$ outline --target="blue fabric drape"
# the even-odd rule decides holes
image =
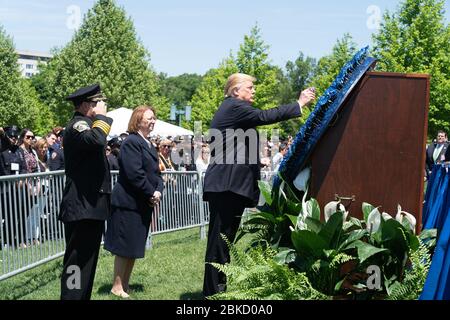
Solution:
[[[440,165],[436,165],[429,180],[425,199],[423,219],[423,223],[424,229],[438,229],[438,240],[428,276],[422,293],[419,300],[450,300],[450,249],[449,245],[450,235],[450,192],[449,184],[450,170]]]
[[[448,186],[450,174],[447,169],[439,165],[434,166],[428,183],[423,212],[422,225],[423,223],[423,229],[436,229],[440,230],[442,227],[443,219],[446,215],[449,203],[448,202],[447,197],[449,189]]]
[[[422,221],[423,227],[425,224],[427,220],[428,222],[428,217],[430,213],[431,208],[432,207],[427,204],[430,203],[434,203],[436,197],[436,193],[437,183],[435,185],[434,181],[440,179],[436,176],[440,176],[442,171],[441,171],[439,166],[435,166],[432,172],[429,177],[424,201],[424,204],[422,216]]]

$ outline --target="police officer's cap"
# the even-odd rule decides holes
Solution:
[[[114,147],[120,148],[121,145],[124,139],[123,138],[119,136],[120,137],[116,137],[112,139],[108,142],[108,145],[112,148],[116,148]]]
[[[95,102],[99,101],[106,100],[106,98],[101,91],[101,88],[99,84],[95,84],[93,85],[81,88],[67,97],[66,100],[71,101],[75,104],[73,105],[78,105],[85,101],[87,102],[91,101]]]
[[[21,130],[17,126],[13,125],[14,126],[11,126],[4,128],[4,131],[7,137],[12,138],[18,138]]]
[[[59,137],[64,137],[65,131],[65,129],[61,130],[57,135]]]

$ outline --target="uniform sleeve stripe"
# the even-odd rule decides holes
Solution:
[[[109,130],[110,132],[109,128],[106,128],[102,126],[95,126],[92,128],[98,128],[100,129],[107,134],[109,134]]]
[[[98,127],[105,130],[109,130],[111,127],[107,124],[103,122],[95,122],[93,125],[93,127]]]
[[[94,123],[93,127],[98,127],[106,129],[109,129],[110,127],[110,126],[104,123]]]
[[[111,126],[107,123],[101,120],[98,120],[94,122],[92,127],[94,128],[98,128],[100,129],[108,135],[111,129]]]

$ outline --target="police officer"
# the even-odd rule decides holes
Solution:
[[[66,242],[66,250],[64,258],[64,267],[61,282],[61,300],[89,300],[91,296],[101,240],[104,229],[105,221],[110,213],[111,180],[109,166],[105,153],[106,139],[110,131],[113,120],[105,116],[107,109],[100,86],[96,84],[78,90],[66,99],[74,103],[75,113],[71,121],[67,124],[64,136],[64,149],[66,181],[59,218],[64,223]]]
[[[62,145],[57,145],[57,142],[56,142],[59,138],[55,133],[51,132],[47,135],[46,139],[48,144],[47,160],[47,164],[50,171],[55,171],[64,170],[65,167],[64,162],[64,155],[62,147]]]
[[[107,151],[106,153],[109,164],[112,171],[118,171],[119,169],[119,164],[118,160],[120,152],[120,148],[123,140],[121,137],[115,137],[108,142]]]
[[[4,129],[4,137],[2,140],[2,147],[6,147],[5,148],[0,155],[0,175],[10,175],[25,174],[26,170],[23,156],[20,152],[19,147],[17,144],[18,138],[19,138],[20,130],[17,126],[11,126]]]
[[[0,198],[1,208],[4,213],[3,220],[3,234],[5,242],[8,246],[15,246],[26,247],[25,242],[23,238],[26,233],[25,224],[27,212],[27,206],[25,202],[18,203],[14,203],[14,199],[22,199],[23,195],[27,192],[22,183],[18,182],[13,185],[12,189],[0,186]],[[4,137],[2,145],[8,147],[0,155],[0,176],[18,175],[27,173],[24,157],[17,143],[20,133],[20,129],[16,126],[9,126],[4,129]],[[12,212],[17,209],[16,213]]]
[[[9,149],[8,148],[10,144],[8,137],[6,135],[3,127],[0,127],[0,153],[1,153],[7,149]]]

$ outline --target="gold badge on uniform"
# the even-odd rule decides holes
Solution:
[[[79,133],[86,131],[86,130],[90,130],[90,127],[86,121],[78,121],[80,122],[75,123],[73,127],[76,131],[81,132]]]

